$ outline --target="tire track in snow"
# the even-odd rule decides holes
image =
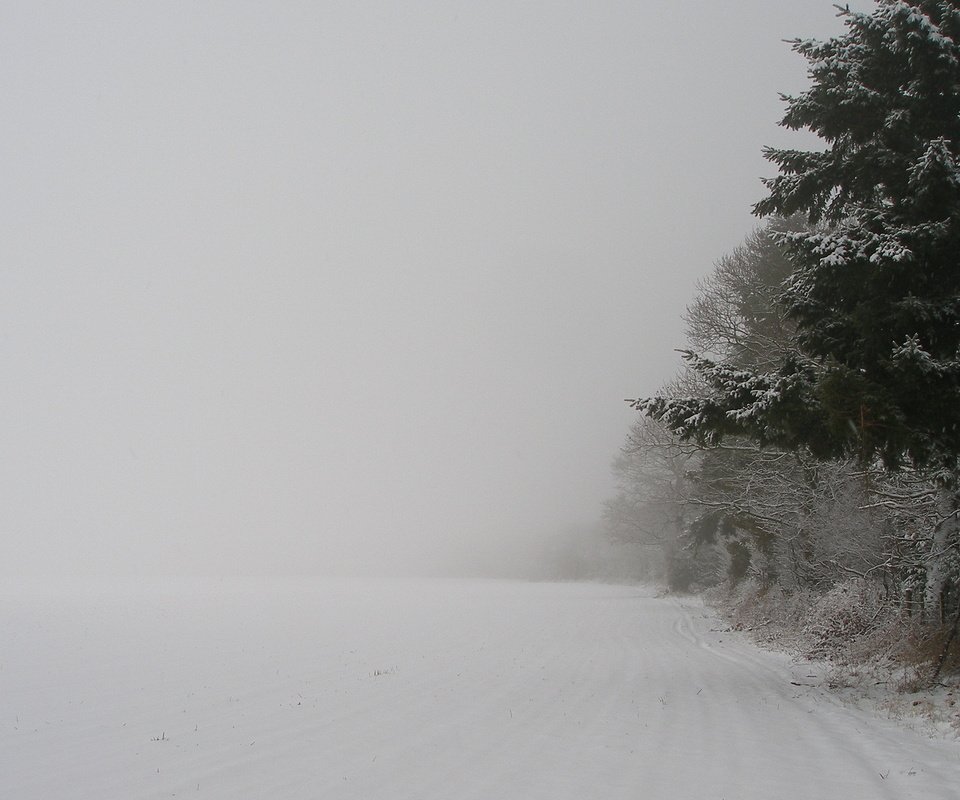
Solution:
[[[728,703],[718,724],[712,720],[700,730],[723,729],[728,735],[713,743],[715,763],[726,763],[729,758],[739,766],[732,774],[749,775],[751,765],[743,761],[778,764],[779,772],[774,782],[760,772],[750,787],[734,786],[726,796],[769,797],[783,791],[782,785],[804,786],[811,796],[889,798],[953,796],[942,792],[958,777],[955,755],[951,760],[927,759],[923,740],[912,740],[910,749],[903,747],[903,731],[894,731],[881,720],[866,718],[853,709],[841,707],[818,693],[813,702],[796,691],[790,680],[795,678],[782,657],[758,650],[740,634],[709,632],[705,623],[695,621],[690,602],[672,601],[678,615],[674,625],[684,642],[695,647],[697,655],[686,660],[702,665],[690,676],[712,693],[732,693],[737,700],[732,706]],[[939,778],[940,792],[916,785],[917,764]],[[730,665],[720,670],[711,665],[711,661]],[[701,620],[708,615],[694,605]]]

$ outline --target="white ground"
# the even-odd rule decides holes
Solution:
[[[840,705],[820,690],[790,683],[816,683],[784,657],[757,650],[737,634],[710,631],[715,625],[695,602],[653,598],[650,591],[620,586],[491,582],[302,582],[117,587],[95,591],[68,587],[52,593],[7,590],[0,602],[0,797],[21,800],[129,800],[166,797],[291,799],[588,798],[823,800],[935,800],[960,797],[960,743],[927,739],[883,719]]]

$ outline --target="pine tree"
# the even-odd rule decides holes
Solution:
[[[847,32],[828,41],[796,40],[792,47],[809,62],[810,89],[795,97],[787,96],[783,127],[810,130],[823,140],[825,149],[813,151],[766,149],[765,156],[778,167],[779,175],[765,182],[770,194],[754,208],[758,216],[805,214],[811,227],[780,235],[793,266],[782,300],[797,329],[797,352],[766,373],[686,353],[686,358],[714,390],[708,398],[650,398],[634,404],[684,437],[712,444],[733,433],[789,448],[805,447],[822,456],[881,457],[891,469],[907,463],[943,469],[955,476],[960,450],[960,3],[936,0],[912,3],[880,0],[871,14],[840,10]]]

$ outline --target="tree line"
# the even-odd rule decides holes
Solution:
[[[629,401],[641,412],[614,467],[620,489],[605,510],[610,533],[619,540],[650,544],[651,563],[675,589],[752,580],[757,586],[822,593],[854,580],[902,614],[943,623],[960,621],[960,94],[960,2],[879,0],[870,14],[839,8],[846,32],[828,40],[795,40],[791,47],[808,62],[809,89],[787,97],[782,127],[816,133],[822,146],[812,150],[766,149],[764,155],[778,170],[754,212],[765,221],[739,248],[719,259],[685,311],[687,341],[681,373],[654,396]]]

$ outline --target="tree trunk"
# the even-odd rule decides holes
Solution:
[[[924,607],[930,610],[930,615],[934,616],[941,607],[942,594],[949,578],[947,552],[951,544],[956,542],[958,537],[958,525],[957,514],[958,506],[956,488],[946,485],[940,491],[940,513],[943,521],[933,529],[930,549],[925,562],[926,583],[924,597]],[[945,613],[941,610],[941,616]]]
[[[958,603],[951,628],[943,647],[930,682],[931,686],[936,684],[947,658],[951,645],[956,637],[960,623],[960,603]]]

